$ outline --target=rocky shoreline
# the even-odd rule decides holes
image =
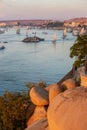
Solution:
[[[27,122],[27,127],[25,130],[63,130],[87,130],[87,108],[87,88],[83,86],[77,86],[75,82],[72,78],[70,78],[61,83],[61,85],[56,83],[50,85],[45,88],[38,87],[34,87],[30,89],[29,95],[33,104],[36,106],[34,110],[34,112],[30,118]]]
[[[40,38],[36,36],[32,37],[28,37],[22,40],[22,42],[31,43],[35,43],[46,40],[44,38]]]

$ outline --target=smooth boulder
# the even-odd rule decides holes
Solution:
[[[33,114],[29,119],[27,123],[27,126],[29,126],[35,122],[40,120],[46,117],[47,117],[47,113],[44,107],[45,106],[36,106],[36,107]]]
[[[68,79],[66,80],[60,85],[65,87],[63,88],[66,90],[67,89],[71,89],[76,87],[76,84],[74,79]]]
[[[87,88],[77,87],[76,88],[67,90],[64,92],[55,97],[51,103],[50,104],[48,108],[47,114],[49,127],[49,130],[87,130]]]
[[[61,93],[60,87],[56,84],[52,84],[54,85],[49,85],[51,86],[49,90],[49,103],[51,103],[54,98],[55,97],[59,94]]]
[[[86,87],[87,89],[87,75],[80,75],[81,79],[81,86]]]
[[[34,123],[25,129],[26,130],[48,130],[48,123],[47,118],[44,118]]]
[[[44,88],[40,87],[33,87],[32,89],[31,87],[30,94],[29,92],[31,100],[35,105],[40,106],[48,105],[49,103],[49,94],[48,93]]]
[[[46,87],[45,86],[45,90],[47,90],[49,92],[51,88],[58,88],[59,90],[60,91],[61,91],[58,84],[56,83],[52,84],[51,84]]]

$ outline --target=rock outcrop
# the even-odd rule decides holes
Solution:
[[[55,83],[50,85],[45,88],[38,87],[34,87],[31,89],[29,94],[32,102],[36,105],[34,112],[30,118],[27,123],[27,129],[25,130],[87,130],[87,88],[76,86],[75,81],[72,79],[67,79],[69,80],[65,80],[63,83],[59,84]]]
[[[44,41],[44,38],[40,38],[36,36],[32,37],[28,37],[21,41],[23,42],[30,43],[34,43],[42,41]]]
[[[68,79],[64,81],[61,85],[65,87],[64,88],[65,90],[75,88],[76,86],[76,84],[74,80],[72,79]]]
[[[81,86],[82,86],[87,88],[87,75],[83,75],[79,76],[81,77]]]
[[[59,94],[61,93],[60,87],[56,84],[52,84],[54,85],[49,85],[51,86],[49,90],[49,105],[51,103],[54,98],[55,97]],[[49,87],[49,86],[48,85],[48,87]]]
[[[29,120],[28,119],[27,126],[29,126],[35,122],[40,120],[46,117],[47,117],[47,113],[44,107],[45,106],[36,106],[36,107],[33,114]]]
[[[52,102],[49,106],[48,111],[47,113],[48,117],[49,130],[59,130],[57,129],[62,130],[87,130],[87,89],[79,87],[69,90],[64,91],[66,92],[60,94],[54,98]]]
[[[44,106],[49,104],[49,97],[48,93],[44,88],[38,87],[33,87],[30,92],[30,96],[31,100],[35,105],[40,106]]]
[[[47,118],[44,118],[42,119],[38,121],[37,121],[25,129],[26,130],[48,130],[48,125]]]

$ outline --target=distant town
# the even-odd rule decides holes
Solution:
[[[55,27],[56,29],[59,28],[57,29],[61,28],[60,29],[63,27],[74,27],[83,26],[87,26],[87,18],[75,18],[73,19],[66,20],[64,21],[50,20],[37,20],[39,19],[35,20],[18,20],[4,21],[0,21],[0,27],[13,26],[19,26],[17,25],[26,26],[35,26],[43,28],[47,27],[45,28]]]
[[[56,29],[60,30],[64,29],[64,27],[76,28],[79,27],[86,27],[87,29],[87,18],[73,18],[75,19],[64,20],[66,21],[51,20],[37,20],[39,19],[35,20],[16,20],[4,21],[0,21],[0,26],[1,28],[6,27],[23,26],[29,26],[33,28],[34,27],[43,28]]]
[[[56,27],[63,27],[64,23],[64,22],[59,21],[55,20],[14,20],[10,21],[0,21],[0,25],[1,27],[10,26],[10,27],[13,26],[19,26],[17,25],[26,26],[31,26],[35,27],[35,26],[43,28]]]

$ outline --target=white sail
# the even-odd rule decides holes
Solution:
[[[73,29],[69,27],[67,30],[68,33],[72,33]]]
[[[16,34],[20,34],[20,27],[19,25],[16,31]]]
[[[28,37],[29,30],[29,26],[27,26],[26,31],[26,37]]]
[[[0,28],[0,34],[6,33],[5,32],[5,30],[1,30]]]
[[[55,32],[52,37],[52,41],[55,42],[57,39],[57,34]]]
[[[80,32],[79,35],[82,36],[85,34],[85,30],[84,27],[83,27]]]
[[[26,30],[26,37],[28,37],[28,30]]]
[[[79,34],[79,30],[75,29],[73,29],[72,35],[74,36],[78,36]]]
[[[66,27],[63,31],[63,37],[66,37],[67,35],[67,31]]]

